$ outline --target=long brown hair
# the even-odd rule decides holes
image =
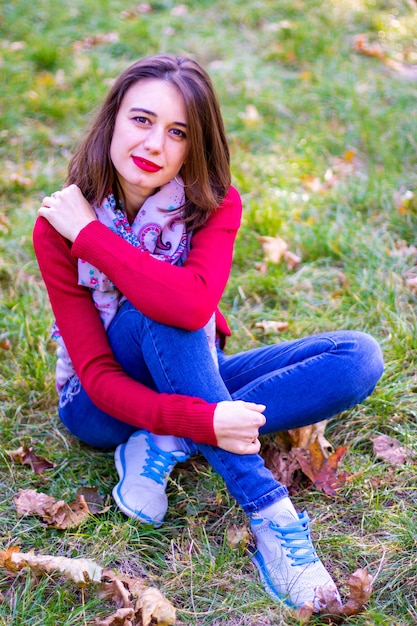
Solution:
[[[93,122],[90,130],[69,163],[67,182],[77,184],[89,202],[101,203],[111,188],[119,196],[121,191],[110,156],[110,147],[114,130],[116,117],[124,96],[130,87],[141,80],[152,78],[166,81],[174,85],[182,95],[187,112],[187,134],[189,145],[186,161],[179,172],[184,182],[186,195],[185,218],[191,227],[196,228],[204,224],[210,214],[221,202],[226,194],[231,182],[229,149],[219,105],[210,78],[205,70],[196,62],[191,59],[169,55],[160,54],[141,59],[129,67],[116,79]]]

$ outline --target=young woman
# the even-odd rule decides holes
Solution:
[[[234,242],[241,218],[241,200],[230,181],[229,152],[220,110],[208,74],[193,60],[160,54],[136,62],[116,79],[92,126],[70,164],[66,187],[43,200],[34,229],[34,247],[56,319],[53,336],[58,340],[57,382],[60,418],[71,433],[93,447],[114,448],[119,481],[112,493],[121,512],[145,523],[161,524],[167,511],[166,483],[175,464],[198,452],[204,455],[249,517],[255,548],[252,558],[270,595],[296,606],[312,601],[319,610],[316,587],[326,585],[339,593],[311,544],[307,513],[297,514],[285,488],[275,480],[260,456],[259,436],[324,420],[364,400],[373,390],[384,369],[380,348],[373,338],[361,332],[331,332],[231,355],[223,353],[225,337],[231,334],[218,306],[230,272]]]

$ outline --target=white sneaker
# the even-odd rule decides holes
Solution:
[[[161,525],[168,508],[168,500],[165,492],[168,478],[176,463],[187,460],[189,455],[179,450],[167,452],[160,449],[154,442],[151,434],[143,430],[134,433],[127,442],[119,445],[115,452],[115,462],[120,481],[115,485],[112,493],[118,507],[126,515],[142,522],[156,526]]]
[[[318,587],[323,586],[331,587],[334,591],[335,596],[340,602],[340,597],[334,582],[317,555],[311,541],[308,523],[309,519],[307,513],[298,514],[299,519],[285,526],[281,526],[275,522],[255,515],[251,516],[251,528],[256,544],[256,549],[251,558],[258,570],[266,590],[271,597],[284,601],[292,607],[301,607],[307,602],[313,603],[315,610],[319,611],[321,607],[315,591]]]

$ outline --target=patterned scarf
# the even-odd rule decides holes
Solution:
[[[113,193],[108,195],[100,206],[93,206],[98,220],[135,247],[147,252],[156,259],[173,264],[182,265],[188,255],[192,233],[186,231],[182,208],[185,202],[184,187],[173,179],[145,201],[131,225],[121,206],[117,206]],[[125,298],[108,277],[102,272],[86,261],[78,259],[78,284],[90,288],[94,302],[106,330]],[[55,323],[51,337],[58,342],[56,373],[56,385],[59,392],[70,377],[76,374],[59,330]],[[215,318],[214,314],[205,328],[212,356],[217,364],[217,356],[215,346]]]
[[[121,207],[117,207],[114,195],[110,194],[99,207],[95,207],[96,215],[100,222],[107,226],[114,232],[134,246],[150,253],[153,257],[165,262],[182,265],[188,253],[191,233],[187,233],[185,224],[182,220],[183,214],[182,208],[185,202],[184,188],[173,179],[145,201],[131,225]],[[92,296],[106,330],[116,312],[123,298],[115,286],[105,274],[89,263],[79,259],[78,264],[79,284],[88,287],[92,290]]]

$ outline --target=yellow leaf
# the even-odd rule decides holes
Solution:
[[[152,624],[157,624],[160,626],[169,626],[176,623],[176,614],[175,609],[172,605],[163,595],[159,590],[153,587],[150,587],[145,589],[136,604],[135,610],[137,611],[138,608],[142,610],[142,622],[143,626],[149,626]]]
[[[255,327],[263,330],[265,334],[270,334],[278,332],[282,332],[288,329],[290,323],[281,321],[268,321],[264,320],[255,324]]]
[[[73,559],[65,557],[57,557],[49,555],[36,555],[34,552],[22,553],[13,548],[4,552],[0,551],[0,564],[4,564],[5,567],[11,571],[18,571],[25,567],[29,567],[33,571],[37,573],[60,573],[77,584],[78,586],[82,587],[92,582],[100,582],[103,569],[90,559]]]

